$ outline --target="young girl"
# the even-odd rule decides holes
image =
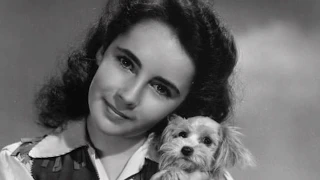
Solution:
[[[122,180],[135,179],[149,180],[158,169],[157,162],[157,153],[151,143],[153,139],[157,139],[166,125],[166,117],[173,113],[186,117],[200,115],[209,116],[220,123],[226,120],[231,107],[230,87],[228,79],[233,70],[236,63],[236,49],[233,38],[230,34],[219,22],[208,0],[119,0],[107,3],[106,8],[98,24],[89,31],[86,42],[81,49],[71,54],[61,77],[54,77],[42,88],[37,97],[36,105],[39,110],[39,122],[45,127],[54,129],[51,133],[41,138],[29,139],[24,139],[20,142],[7,146],[1,151],[0,162],[0,179],[35,180],[77,179],[79,180],[92,179]],[[189,179],[208,179],[205,172],[191,173]],[[226,171],[226,179],[231,179]]]

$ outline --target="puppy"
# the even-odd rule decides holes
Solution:
[[[244,147],[239,138],[240,134],[235,127],[225,124],[220,124],[208,117],[198,116],[187,119],[185,119],[179,116],[173,116],[169,121],[168,125],[164,131],[161,138],[159,151],[160,155],[159,165],[160,171],[153,176],[151,180],[180,180],[187,179],[187,174],[196,171],[208,173],[211,179],[219,180],[223,176],[226,168],[239,164],[242,166],[253,166],[254,164],[253,158],[250,152]]]

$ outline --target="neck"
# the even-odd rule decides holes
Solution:
[[[146,136],[126,137],[114,135],[109,135],[100,131],[90,120],[87,120],[87,131],[88,139],[95,149],[96,149],[98,156],[103,157],[124,154],[132,155],[144,142],[146,140]]]

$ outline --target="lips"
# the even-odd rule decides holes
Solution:
[[[104,100],[104,101],[110,110],[117,115],[124,119],[132,119],[126,115],[118,110],[113,106],[106,100]]]

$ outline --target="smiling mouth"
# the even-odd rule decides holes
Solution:
[[[124,119],[129,119],[131,118],[127,116],[119,111],[106,100],[104,100],[109,109],[113,112],[119,116]]]

